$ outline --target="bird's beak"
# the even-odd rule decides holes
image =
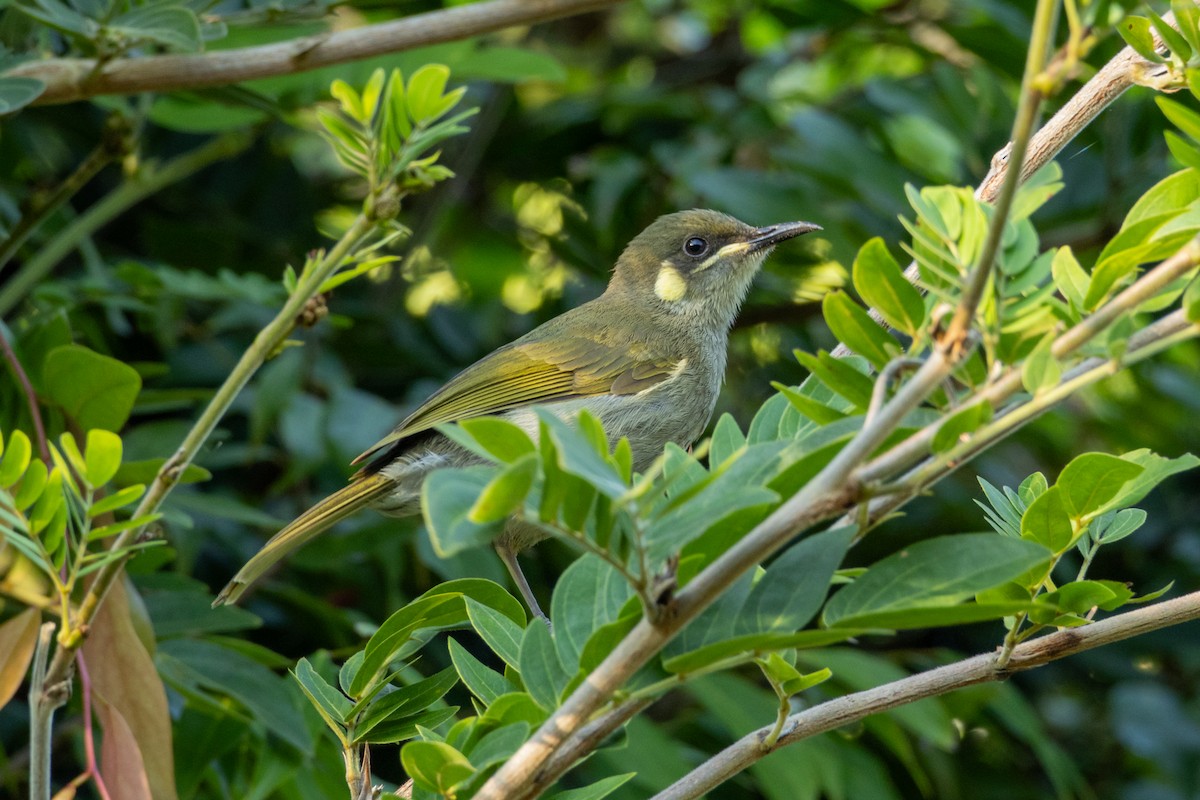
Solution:
[[[766,248],[772,247],[785,240],[811,232],[823,230],[821,226],[807,222],[798,221],[777,224],[754,229],[748,242],[750,253]]]

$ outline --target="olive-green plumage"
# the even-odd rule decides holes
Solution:
[[[728,332],[743,299],[766,254],[780,241],[818,229],[814,224],[798,222],[755,228],[716,211],[692,210],[662,216],[631,241],[618,260],[607,290],[599,297],[549,321],[510,344],[500,348],[461,372],[355,462],[364,464],[346,487],[320,502],[279,532],[246,564],[220,594],[215,604],[232,602],[273,563],[340,520],[367,505],[394,517],[418,513],[421,482],[433,469],[470,464],[477,458],[433,429],[440,424],[483,415],[500,415],[536,434],[535,404],[569,419],[585,408],[601,420],[613,441],[627,436],[634,455],[634,470],[644,470],[670,441],[686,447],[701,435],[711,416],[725,369]],[[514,555],[544,537],[538,529],[512,520],[495,545],[532,608],[537,609]]]

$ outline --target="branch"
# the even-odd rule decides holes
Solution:
[[[1013,650],[1011,659],[1003,669],[997,667],[995,653],[986,653],[884,685],[831,700],[789,717],[783,734],[771,747],[765,742],[771,726],[767,726],[744,736],[664,791],[654,796],[654,800],[685,800],[698,797],[782,746],[833,730],[871,715],[976,684],[1005,679],[1013,673],[1032,669],[1071,655],[1200,618],[1200,591],[1176,599],[1122,614],[1079,628],[1069,628],[1020,644]]]
[[[519,797],[510,800],[525,800],[536,797],[551,785],[578,761],[596,750],[604,740],[655,701],[655,697],[632,697],[597,717],[574,734],[532,779],[526,791]]]
[[[39,454],[44,463],[51,464],[52,462],[38,400],[29,378],[7,337],[0,330],[0,351],[14,374],[24,396],[29,409]]]
[[[376,225],[376,221],[361,213],[343,236],[313,268],[301,275],[299,282],[275,317],[257,335],[194,424],[176,452],[162,466],[132,516],[141,517],[156,511],[238,395],[261,365],[277,350],[294,329],[298,315],[310,299]],[[119,558],[111,561],[98,571],[70,622],[70,629],[63,631],[48,672],[48,681],[52,683],[64,680],[68,675],[74,652],[82,645],[87,629],[112,584],[122,573],[126,558]],[[110,551],[119,551],[137,540],[146,533],[144,526],[122,532],[111,544]]]
[[[453,7],[350,30],[329,32],[267,45],[188,55],[164,55],[122,59],[102,64],[94,59],[66,58],[37,61],[20,65],[1,75],[37,78],[46,84],[46,90],[33,104],[54,104],[70,102],[100,95],[163,92],[230,84],[253,79],[296,73],[429,45],[462,39],[513,26],[525,25],[592,11],[614,4],[618,0],[491,0]]]

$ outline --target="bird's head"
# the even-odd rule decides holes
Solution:
[[[779,242],[809,232],[821,230],[820,226],[805,222],[790,222],[755,228],[719,211],[695,209],[661,216],[631,241],[618,260],[609,291],[670,315],[704,318],[718,324],[731,324],[754,276],[765,258]]]

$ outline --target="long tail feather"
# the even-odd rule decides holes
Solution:
[[[358,479],[316,504],[276,534],[241,569],[219,594],[213,604],[214,607],[235,603],[248,586],[256,580],[272,565],[342,519],[349,516],[390,491],[394,485],[393,481],[377,472]]]

